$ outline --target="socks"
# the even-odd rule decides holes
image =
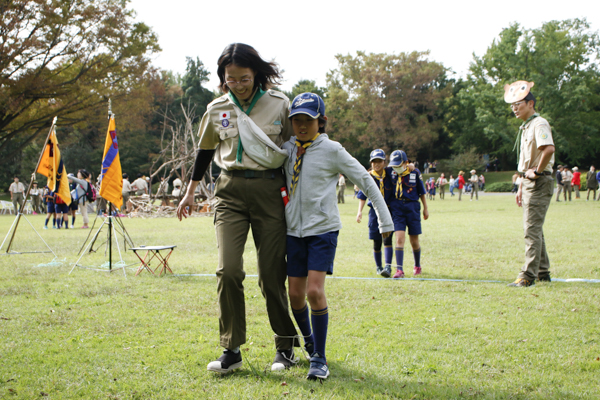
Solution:
[[[53,217],[53,226],[56,226],[56,219],[57,218]]]
[[[328,313],[328,309],[327,307],[321,310],[317,310],[311,309],[311,320],[313,329],[313,333],[315,346],[315,352],[320,354],[325,359],[325,351],[329,316]]]
[[[377,267],[381,267],[382,265],[382,255],[381,251],[374,251],[374,256],[375,262]]]
[[[61,229],[62,223],[62,218],[58,218],[56,222],[57,228],[60,229]]]
[[[384,246],[384,253],[385,263],[386,265],[390,265],[392,263],[393,251],[392,247],[390,246]]]
[[[292,308],[293,315],[298,326],[304,338],[305,343],[314,343],[314,337],[311,331],[311,321],[309,317],[309,312],[307,303],[303,308],[299,310]]]
[[[75,220],[75,216],[73,216],[72,219],[72,224],[71,224],[73,228]]]
[[[48,217],[45,221],[45,226],[47,226],[49,221],[49,219]]]
[[[240,350],[239,346],[234,349],[227,349],[229,350],[236,354],[240,352]]]
[[[397,263],[397,268],[401,270],[402,270],[403,264],[404,248],[402,247],[396,247],[395,250],[396,259]]]
[[[416,250],[413,250],[413,253],[415,262],[415,266],[420,267],[420,260],[421,252],[421,248],[420,248]]]

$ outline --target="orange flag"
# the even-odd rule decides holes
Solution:
[[[47,177],[47,185],[49,189],[57,193],[66,204],[70,206],[71,200],[70,190],[66,170],[64,166],[58,145],[54,126],[47,143],[40,163],[38,167],[37,172]]]
[[[122,189],[123,185],[122,172],[119,155],[114,116],[111,116],[105,142],[104,153],[100,178],[100,196],[119,208],[123,205]]]

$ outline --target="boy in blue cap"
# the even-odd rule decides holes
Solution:
[[[324,288],[326,274],[332,274],[339,230],[342,226],[337,205],[336,185],[341,172],[365,192],[372,201],[378,217],[380,231],[385,238],[393,228],[393,222],[382,195],[369,174],[359,162],[355,159],[337,142],[331,141],[324,132],[327,120],[324,101],[314,93],[303,93],[295,98],[291,104],[289,117],[295,134],[289,142],[284,143],[283,148],[288,151],[289,159],[283,164],[286,174],[289,201],[285,207],[287,227],[287,267],[289,286],[289,297],[294,317],[305,339],[305,347],[311,355],[307,379],[325,379],[330,375],[325,353],[329,314]],[[310,319],[306,298],[312,309]]]
[[[391,266],[393,255],[392,234],[384,239],[379,231],[377,215],[373,208],[372,203],[362,191],[359,191],[356,196],[359,200],[358,212],[356,219],[357,223],[362,222],[362,213],[365,203],[370,207],[368,217],[369,239],[373,241],[373,250],[377,274],[387,278],[391,276]],[[385,167],[385,152],[381,149],[375,149],[370,154],[371,171],[369,171],[375,183],[378,187],[388,207],[396,225],[394,216],[393,205],[396,201],[394,193],[396,174],[391,167]],[[382,255],[381,253],[382,243],[384,248],[384,252],[385,268],[382,264]]]
[[[409,238],[413,251],[415,263],[413,271],[413,276],[421,275],[421,267],[420,260],[421,250],[419,242],[419,236],[422,232],[421,228],[420,209],[419,199],[423,204],[423,217],[426,221],[429,217],[422,175],[418,169],[410,170],[408,157],[404,151],[397,150],[391,153],[389,166],[393,168],[398,176],[395,192],[395,196],[399,201],[401,220],[401,225],[400,229],[396,231],[396,247],[397,271],[394,278],[404,276],[402,267],[403,263],[405,236],[405,232],[408,227],[409,233]]]

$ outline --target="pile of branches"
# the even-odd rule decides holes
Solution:
[[[168,218],[176,216],[177,207],[175,206],[164,205],[164,203],[158,204],[154,203],[155,198],[148,196],[137,196],[129,198],[129,202],[131,203],[132,211],[127,215],[131,218],[160,218],[164,217]],[[189,216],[194,217],[213,216],[216,199],[214,198],[202,201],[195,204],[192,211]]]

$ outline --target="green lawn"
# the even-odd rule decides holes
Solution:
[[[505,287],[516,277],[524,258],[521,210],[516,207],[513,196],[485,194],[477,202],[452,198],[430,202],[430,220],[423,222],[422,248],[423,279],[467,279],[461,282],[409,279],[395,281],[376,277],[366,223],[358,224],[354,220],[358,202],[350,197],[340,208],[343,220],[333,278],[328,280],[326,288],[331,313],[327,353],[332,375],[325,383],[306,381],[307,361],[284,373],[269,372],[275,349],[256,278],[248,276],[245,282],[249,341],[243,346],[244,367],[225,377],[206,372],[206,364],[218,356],[218,313],[215,277],[187,276],[154,277],[146,273],[134,278],[132,270],[110,274],[77,267],[69,276],[69,272],[88,230],[38,230],[64,263],[61,267],[39,266],[52,261],[44,254],[0,255],[0,398],[101,399],[273,399],[277,398],[338,399],[419,399],[460,398],[495,399],[600,398],[600,283],[554,282],[523,289]],[[597,238],[600,202],[575,201],[571,203],[552,203],[544,229],[554,278],[600,279]],[[136,245],[177,244],[170,262],[175,274],[215,274],[216,256],[212,218],[192,218],[181,223],[174,219],[123,219]],[[21,222],[13,250],[44,249],[26,221]],[[256,274],[255,250],[249,237],[245,263],[248,275]],[[97,266],[107,261],[102,249],[82,260],[85,266]],[[0,215],[0,233],[3,238],[14,217]],[[42,216],[27,216],[37,229],[43,226]],[[412,271],[412,255],[407,250],[405,270]],[[130,265],[137,259],[128,251],[124,258]],[[343,277],[370,279],[335,279]]]

